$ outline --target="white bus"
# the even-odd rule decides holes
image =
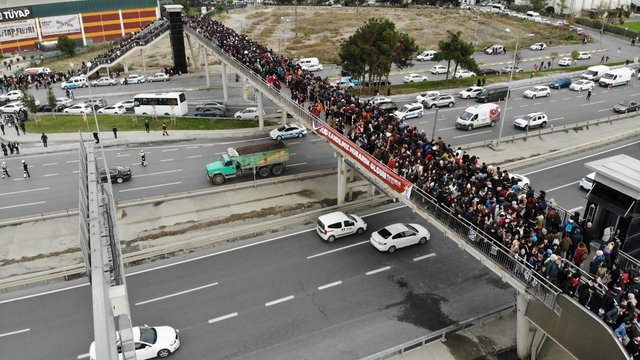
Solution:
[[[151,93],[139,94],[134,97],[134,112],[138,115],[174,116],[183,116],[187,114],[188,110],[188,106],[185,94],[181,92],[171,92],[169,93]]]

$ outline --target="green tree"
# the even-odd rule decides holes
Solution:
[[[21,86],[20,89],[23,93],[22,102],[29,113],[34,114],[36,114],[38,110],[38,106],[36,102],[36,100],[34,96],[28,92],[28,88],[25,86]]]
[[[51,108],[53,112],[55,119],[55,109],[57,104],[56,103],[56,98],[54,93],[53,92],[52,87],[49,87],[47,91],[47,103]]]
[[[61,51],[71,56],[75,55],[76,44],[74,40],[65,35],[59,35],[56,45],[57,48]]]
[[[573,50],[571,53],[571,58],[573,59],[572,64],[572,66],[574,66],[579,56],[579,51],[577,50]]]
[[[475,51],[474,46],[472,43],[464,41],[461,37],[461,32],[448,31],[448,39],[439,41],[438,46],[439,50],[434,59],[436,61],[447,61],[447,69],[451,70],[451,63],[453,60],[454,66],[453,74],[457,70],[459,65],[471,71],[478,73],[480,71],[476,62],[472,56]],[[448,71],[446,74],[446,80],[450,76]]]
[[[555,51],[554,51],[550,53],[550,56],[552,64],[553,65],[555,60],[559,55],[559,53]]]
[[[534,11],[541,12],[543,12],[545,8],[548,4],[548,1],[546,0],[530,0],[531,5]]]

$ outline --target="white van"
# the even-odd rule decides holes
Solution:
[[[433,59],[433,58],[437,53],[438,52],[431,50],[427,50],[429,51],[424,51],[420,54],[417,56],[416,60],[419,61],[429,61]]]
[[[319,60],[316,56],[311,58],[303,58],[299,60],[296,64],[300,66],[303,70],[312,71],[322,71],[323,67],[322,66],[319,62]]]
[[[494,3],[492,3],[487,6],[494,12],[503,12],[506,10],[506,6],[502,4]]]
[[[526,19],[528,19],[536,22],[540,22],[542,19],[539,13],[537,12],[532,11],[528,11],[526,14]]]
[[[599,81],[600,86],[606,87],[611,86],[611,87],[615,86],[628,84],[634,74],[634,70],[629,68],[624,67],[617,69],[611,70],[603,74]]]
[[[469,107],[457,118],[455,124],[457,129],[471,130],[478,127],[487,126],[494,126],[500,119],[501,110],[499,105],[494,103],[488,103],[484,104]]]
[[[77,77],[73,77],[66,81],[61,83],[61,88],[64,89],[73,89],[87,87],[89,86],[89,84],[86,77],[82,76],[75,76]]]
[[[592,66],[588,68],[585,72],[581,74],[581,78],[584,79],[593,81],[597,81],[601,78],[603,74],[610,71],[609,67],[605,65],[595,65],[597,66]]]
[[[318,217],[316,230],[319,236],[325,241],[332,242],[337,238],[353,234],[362,234],[367,229],[367,225],[360,216],[352,214],[346,214],[342,212],[335,212]]]

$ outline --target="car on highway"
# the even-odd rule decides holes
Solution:
[[[618,113],[625,113],[634,112],[638,111],[640,107],[640,103],[630,100],[625,100],[613,106],[613,110]]]
[[[593,172],[586,175],[580,180],[579,184],[579,188],[583,189],[587,191],[591,190],[593,186],[596,173],[594,172]]]
[[[222,102],[216,101],[209,101],[202,104],[196,106],[195,111],[199,111],[204,108],[218,108],[224,111],[226,111],[226,107]]]
[[[125,101],[120,101],[113,105],[116,106],[124,106],[124,108],[128,111],[133,110],[134,106],[134,101],[132,100],[123,100]]]
[[[103,98],[99,98],[95,99],[88,99],[81,102],[83,103],[93,107],[94,110],[108,106],[107,105],[107,103],[105,99]]]
[[[392,113],[399,109],[398,108],[397,104],[395,102],[391,101],[392,102],[387,102],[379,103],[376,105],[381,111],[391,113]]]
[[[523,96],[526,98],[533,98],[546,97],[550,96],[550,88],[547,86],[533,86],[523,92]]]
[[[519,67],[516,66],[515,69],[513,66],[509,65],[510,66],[506,66],[500,69],[500,73],[503,74],[508,74],[512,72],[512,70],[514,74],[517,73],[522,73],[523,71],[523,69]]]
[[[144,76],[142,75],[132,74],[120,80],[120,84],[125,84],[125,79],[127,83],[128,84],[137,84],[144,83],[146,80]]]
[[[347,236],[353,234],[362,234],[367,228],[367,223],[360,217],[354,214],[347,214],[339,211],[319,216],[316,222],[316,233],[324,240],[331,243],[337,238]]]
[[[544,128],[547,125],[548,121],[547,115],[539,111],[534,113],[530,113],[523,116],[519,117],[514,120],[514,127],[522,129],[530,129],[536,127]]]
[[[239,119],[259,119],[259,112],[257,107],[249,107],[242,110],[237,111],[234,115],[234,118]],[[263,114],[264,116],[264,112],[263,110]]]
[[[542,50],[546,49],[547,45],[545,43],[541,42],[537,43],[535,43],[530,46],[529,49],[533,51]]]
[[[444,94],[446,95],[440,95],[434,98],[427,98],[423,103],[427,109],[430,109],[435,106],[438,107],[445,107],[443,106],[453,107],[455,104],[455,99],[453,96]]]
[[[380,251],[393,253],[400,248],[416,244],[424,244],[430,240],[430,234],[428,230],[421,225],[413,223],[395,223],[387,226],[371,234],[370,241],[373,246]]]
[[[158,73],[156,73],[147,79],[148,82],[166,82],[170,80],[170,76],[167,74],[160,72]]]
[[[558,60],[558,66],[570,66],[574,64],[574,62],[573,58],[569,57],[564,57]]]
[[[575,91],[580,91],[589,90],[594,88],[595,84],[593,81],[589,80],[582,79],[574,82],[569,86],[569,89]]]
[[[471,71],[464,69],[460,69],[455,72],[453,77],[456,78],[464,78],[475,77],[477,74]]]
[[[485,87],[475,86],[471,86],[459,92],[459,96],[464,99],[466,99],[475,98],[484,88]]]
[[[405,83],[421,82],[425,82],[428,81],[428,77],[426,75],[416,74],[411,74],[404,76],[403,81]]]
[[[284,125],[270,131],[269,135],[270,135],[271,139],[276,140],[280,140],[290,138],[299,138],[304,137],[307,133],[307,129],[303,126],[299,124],[293,123],[291,124]]]
[[[74,102],[74,100],[67,97],[59,97],[55,99],[56,106],[60,106],[64,108],[71,106]]]
[[[13,90],[1,95],[0,96],[0,103],[4,103],[11,102],[19,100],[21,100],[23,96],[23,94],[21,90]]]
[[[420,94],[416,96],[416,101],[420,103],[424,103],[427,98],[434,98],[440,95],[441,93],[438,91],[425,91],[427,92],[420,93]]]
[[[131,179],[132,175],[130,168],[122,166],[110,166],[108,168],[110,177],[112,183],[122,183]],[[107,173],[103,167],[98,170],[98,175],[103,183],[108,182]]]
[[[63,110],[64,113],[73,114],[88,114],[93,112],[93,108],[88,104],[82,103],[81,104],[77,104],[67,108]]]
[[[165,358],[176,351],[180,346],[179,330],[168,326],[157,326],[155,327],[146,325],[138,327],[132,327],[134,347],[137,360],[146,360],[156,358]],[[95,346],[95,341],[91,343],[89,351],[89,360],[97,360]],[[116,344],[120,359],[122,359],[122,346],[120,341],[119,334],[116,334]]]
[[[66,81],[62,82],[60,86],[63,89],[68,89],[70,90],[80,88],[84,88],[89,86],[89,84],[87,80],[84,76],[77,76],[71,78]]]
[[[117,80],[109,77],[102,77],[98,79],[91,82],[91,86],[97,87],[100,86],[112,86],[117,85]]]
[[[399,119],[408,119],[418,117],[422,117],[424,114],[424,106],[420,103],[412,103],[408,104],[404,104],[401,108],[394,112],[394,116]]]
[[[571,84],[571,79],[569,78],[559,78],[561,79],[557,79],[548,85],[552,89],[568,88]]]
[[[106,106],[98,109],[97,112],[99,114],[122,114],[126,113],[126,109],[122,105],[118,106],[113,105],[109,106]]]
[[[592,57],[590,53],[583,51],[579,51],[577,59],[580,60],[592,59],[590,58]]]
[[[434,65],[430,70],[431,73],[434,74],[445,74],[448,72],[448,68],[447,67],[443,65],[437,64],[438,65]]]
[[[200,107],[194,112],[194,116],[199,117],[224,117],[225,115],[225,110],[222,109],[218,107]]]
[[[8,103],[0,107],[0,112],[6,114],[14,114],[21,110],[21,109],[25,108],[21,101],[15,101]]]
[[[390,98],[382,96],[376,96],[369,98],[367,101],[372,104],[375,105],[387,102],[392,102],[392,100]]]
[[[485,54],[491,55],[504,54],[508,51],[507,50],[503,45],[494,44],[484,49]]]
[[[416,60],[419,61],[431,61],[437,53],[436,51],[430,50],[426,50],[428,51],[424,51],[416,57]]]
[[[342,89],[352,89],[356,86],[354,84],[348,81],[344,80],[336,80],[332,82],[331,81],[330,85],[336,87],[338,87]]]
[[[514,179],[520,187],[525,188],[530,186],[530,182],[529,178],[523,175],[510,173],[508,174],[509,178]]]
[[[501,73],[499,71],[499,70],[491,68],[484,68],[486,69],[482,69],[480,72],[481,75],[493,75]]]

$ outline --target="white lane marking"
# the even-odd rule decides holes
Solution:
[[[142,187],[127,189],[119,190],[119,192],[127,192],[140,190],[154,188],[168,186],[180,184],[182,183],[179,181],[177,182],[168,183],[162,184],[154,185]]]
[[[186,149],[196,149],[199,147],[197,146],[190,146],[186,147]]]
[[[143,305],[146,304],[178,296],[193,292],[214,286],[218,285],[217,281],[213,283],[194,288],[175,293],[147,300],[141,302],[135,303],[135,306]]]
[[[50,173],[52,174],[46,174],[42,176],[44,177],[48,177],[60,175],[57,173]]]
[[[325,139],[321,138],[317,138],[319,139],[312,139],[311,142],[323,141]]]
[[[528,107],[528,105],[524,104],[526,105],[520,105],[519,107],[521,108]]]
[[[291,152],[290,155],[291,156],[297,155],[297,153],[293,152]]]
[[[550,100],[550,104],[551,103],[557,102],[557,100]]]
[[[232,313],[218,317],[208,320],[208,323],[213,323],[231,318],[235,317],[239,314],[237,312],[233,312],[235,313]]]
[[[278,299],[265,303],[266,308],[267,307],[278,304],[284,302],[294,299],[294,296],[292,295]]]
[[[300,144],[299,140],[298,142],[288,142],[288,145],[293,145]]]
[[[589,155],[572,160],[571,160],[554,165],[543,168],[525,173],[522,175],[528,176],[528,175],[544,171],[561,166],[574,162],[581,161],[588,158],[596,156],[613,151],[614,151],[630,146],[640,143],[640,140],[624,145],[618,146],[601,152]]]
[[[82,287],[83,287],[91,285],[87,282],[85,282],[85,283],[53,290],[24,296],[5,300],[0,301],[0,305],[2,304],[14,302],[42,296],[61,292],[76,289]]]
[[[23,193],[37,191],[48,190],[51,188],[49,187],[41,187],[43,188],[38,188],[26,190],[14,191],[15,192],[0,193],[0,196],[18,194]]]
[[[163,152],[167,152],[178,151],[179,149],[174,148],[172,149],[165,149],[161,151]]]
[[[306,162],[300,162],[302,163],[288,164],[287,167],[299,166],[301,165],[305,165],[308,163]]]
[[[332,287],[342,284],[342,281],[337,281],[335,282],[334,282],[320,286],[319,285],[318,290],[323,290]]]
[[[15,331],[6,333],[0,334],[0,337],[3,337],[13,335],[30,331],[30,328],[26,328],[24,329]]]
[[[80,161],[78,160],[70,160],[66,161],[66,163],[77,163]]]
[[[437,255],[435,253],[431,253],[429,254],[428,254],[411,259],[414,261],[414,262],[429,258]]]
[[[596,110],[599,112],[610,111],[613,109],[609,108],[603,108],[605,109]]]
[[[59,163],[55,162],[53,163],[46,163],[41,166],[49,166],[56,165]]]
[[[629,95],[630,96],[636,96],[640,95],[640,93],[637,93]]]
[[[45,201],[41,201],[37,202],[27,203],[17,205],[13,205],[9,206],[0,207],[0,210],[15,208],[28,206],[44,204],[47,202]]]
[[[567,212],[572,213],[576,211],[578,211],[584,208],[582,207],[584,206],[580,206],[569,210],[567,210]]]
[[[164,162],[173,161],[176,159],[171,158],[169,159],[161,159],[160,162]]]
[[[390,269],[390,266],[386,266],[384,267],[370,271],[369,271],[364,274],[368,275],[371,275],[388,270]]]
[[[77,358],[78,359],[82,359],[87,358],[91,355],[89,353],[85,353],[85,354],[78,355]]]
[[[557,190],[570,186],[574,185],[579,183],[579,181],[575,181],[573,182],[559,186],[558,186],[554,188],[548,189],[545,191],[549,192]]]
[[[489,130],[487,131],[485,131],[473,133],[464,135],[455,136],[452,138],[460,138],[465,137],[478,135],[487,133],[491,133],[493,131]]]
[[[601,101],[589,102],[584,104],[578,105],[582,107],[583,106],[587,106],[606,102],[603,100],[599,100]]]
[[[555,118],[549,119],[549,121],[555,121],[565,119],[565,117],[559,117]]]
[[[447,127],[439,129],[442,131],[447,130],[455,129],[455,127]]]
[[[157,175],[183,171],[183,169],[174,169],[176,170],[160,171],[162,172],[149,173],[137,175],[135,176],[137,177],[152,176]]]
[[[345,246],[321,253],[312,255],[307,257],[307,259],[311,259],[339,251],[340,251],[357,246],[370,242],[367,240],[361,242]]]
[[[202,155],[194,155],[186,157],[189,159],[198,158],[202,157]]]
[[[73,174],[76,174],[80,172],[77,170],[72,171]]]
[[[116,157],[128,157],[131,155],[129,154],[117,154]]]
[[[572,99],[569,97],[565,97],[567,98],[563,98],[562,100],[568,100]]]

